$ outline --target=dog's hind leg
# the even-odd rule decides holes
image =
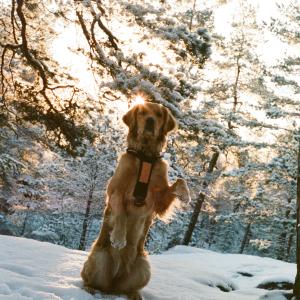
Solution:
[[[139,292],[135,292],[133,293],[127,294],[128,299],[131,300],[143,300],[143,298],[140,294]]]
[[[147,252],[145,252],[144,247],[147,235],[152,223],[153,217],[152,215],[148,217],[147,218],[144,224],[144,230],[142,235],[138,243],[137,249],[139,251],[137,252],[138,256],[146,256]]]
[[[125,274],[122,276],[115,282],[113,287],[116,292],[121,293],[127,294],[130,300],[138,300],[142,299],[138,291],[148,284],[151,276],[151,272],[150,265],[146,257],[137,257],[135,262],[130,270],[129,274]]]
[[[85,263],[83,268],[81,272],[81,276],[84,282],[84,286],[86,290],[90,292],[94,289],[99,290],[103,292],[110,292],[112,288],[112,259],[110,255],[107,250],[98,250],[97,247],[94,247],[86,262]]]

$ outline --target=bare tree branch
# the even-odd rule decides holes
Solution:
[[[24,2],[23,0],[17,0],[17,8],[16,10],[18,15],[21,22],[21,33],[22,43],[21,47],[22,51],[28,62],[32,67],[38,71],[40,76],[42,79],[43,85],[42,92],[44,92],[48,85],[48,82],[43,65],[40,61],[35,58],[29,50],[28,48],[28,44],[26,36],[26,27],[27,25],[25,17],[23,12],[22,9]]]
[[[11,14],[11,21],[13,36],[15,43],[18,44],[18,41],[16,36],[15,27],[15,0],[11,0],[12,5]]]
[[[97,23],[100,28],[108,37],[109,41],[111,45],[115,50],[119,50],[118,46],[117,45],[118,40],[111,32],[103,23],[100,18],[100,15],[96,13],[92,5],[90,5],[90,10],[93,17],[97,22]]]

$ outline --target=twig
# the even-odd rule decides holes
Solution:
[[[16,53],[14,50],[13,53],[9,62],[8,68],[9,68],[10,73],[12,82],[14,82],[14,78],[13,69],[12,71],[11,66],[12,60],[13,60]],[[15,93],[15,86],[13,83],[14,91]]]
[[[78,19],[83,31],[83,35],[84,34],[89,45],[91,46],[91,38],[87,29],[85,23],[83,19],[82,13],[78,11],[76,11],[76,16],[77,14]]]
[[[105,15],[105,11],[103,7],[100,5],[102,4],[100,0],[96,0],[97,7],[100,11],[102,14],[103,15]]]
[[[15,14],[14,16],[15,10],[15,0],[11,0],[12,4],[11,15],[11,21],[13,36],[15,43],[18,44],[18,43],[15,31]]]
[[[193,7],[190,20],[189,27],[190,32],[192,30],[192,26],[194,15],[196,3],[196,0],[194,0]]]
[[[110,91],[105,91],[102,95],[102,97],[110,101],[115,101],[121,98],[115,95]],[[109,95],[113,98],[108,97]]]
[[[94,31],[94,29],[96,21],[94,18],[91,25],[91,35],[89,32],[84,21],[82,13],[78,11],[76,11],[76,14],[78,18],[80,24],[84,35],[91,49],[93,50],[97,57],[98,61],[99,62],[101,66],[106,67],[104,68],[108,67],[110,71],[112,76],[114,77],[114,72],[113,72],[111,67],[106,64],[104,54],[102,50],[98,44],[95,38]]]
[[[49,86],[47,88],[50,90],[60,89],[67,88],[74,88],[74,85],[60,85],[56,86],[53,87]]]
[[[6,47],[7,48],[11,50],[15,50],[19,48],[21,49],[22,45],[20,44],[12,44],[8,43],[6,44],[2,44],[0,41],[0,46],[4,48]]]
[[[99,15],[97,15],[94,9],[91,4],[90,9],[91,13],[94,18],[97,22],[97,23],[100,28],[108,37],[109,41],[111,45],[115,50],[119,50],[118,46],[117,45],[118,40],[111,32],[103,23],[101,20]]]

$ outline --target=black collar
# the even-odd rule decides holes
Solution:
[[[128,148],[127,147],[126,152],[135,156],[141,160],[141,161],[145,161],[151,163],[151,164],[155,163],[158,160],[162,158],[163,158],[163,153],[158,153],[157,155],[153,156],[149,156],[144,153],[145,152],[134,150],[136,149]]]

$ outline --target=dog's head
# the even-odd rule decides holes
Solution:
[[[175,119],[169,110],[165,107],[159,104],[145,102],[144,104],[140,104],[136,105],[127,112],[123,117],[123,121],[129,128],[129,135],[128,142],[132,142],[133,139],[137,145],[138,143],[150,146],[154,143],[155,144],[161,144],[161,149],[165,142],[165,138],[167,134],[175,129],[177,125]]]
[[[140,104],[136,105],[127,112],[123,117],[123,122],[128,126],[130,131],[134,131],[135,134],[141,136],[152,136],[157,138],[161,135],[165,135],[176,128],[176,122],[173,116],[168,109],[163,106],[162,105],[148,102],[143,103],[145,104]]]

